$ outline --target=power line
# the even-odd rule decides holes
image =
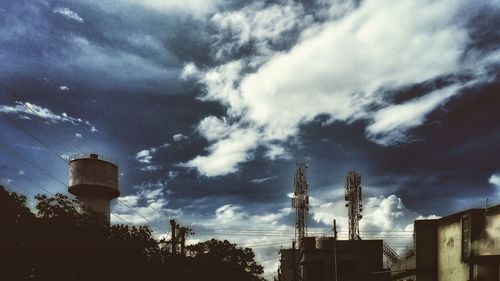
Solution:
[[[24,174],[20,173],[16,173],[13,169],[7,166],[6,167],[7,169],[13,172],[17,175],[18,175],[22,176],[25,180],[29,182],[33,185],[46,192],[50,194],[53,194],[47,190],[48,189],[44,188],[38,184],[33,181]]]
[[[61,181],[50,174],[45,170],[34,164],[28,160],[21,156],[16,152],[12,150],[0,143],[0,148],[1,148],[5,151],[9,152],[10,154],[15,156],[19,159],[23,160],[26,163],[48,176],[62,185],[66,187],[66,184]]]
[[[0,116],[1,115],[6,119],[16,126],[16,127],[24,132],[32,138],[37,142],[46,148],[52,153],[62,160],[66,163],[69,162],[56,152],[55,152],[54,148],[48,145],[43,143],[40,139],[35,136],[26,129],[23,127],[13,119],[11,118],[7,115],[2,112],[0,112]]]
[[[127,224],[132,224],[130,223],[116,214],[112,213],[111,211],[110,213],[111,215],[121,220]]]
[[[126,204],[122,201],[118,199],[116,199],[118,203],[120,203],[126,207],[131,210],[142,218],[146,221],[150,223],[151,225],[155,226],[160,230],[167,230],[155,224],[148,219],[137,211],[131,207]]]
[[[19,155],[19,154],[0,143],[0,148],[1,148],[6,151],[27,163],[31,166],[42,172],[65,187],[66,187],[66,184],[65,184],[60,180],[53,176],[48,172],[37,165],[34,164],[30,161]],[[117,199],[117,201],[124,205],[125,206],[129,209],[136,213],[147,221],[152,225],[156,226],[157,227],[161,230],[162,228],[154,224],[149,220],[130,207],[124,203]],[[47,192],[52,195],[54,195],[53,194],[45,190]],[[128,223],[132,225],[134,224]]]
[[[27,189],[26,189],[12,181],[12,180],[7,179],[0,176],[0,180],[2,180],[6,182],[8,184],[12,184],[24,191],[30,194],[34,197],[36,197],[36,195]],[[116,214],[112,213],[109,213],[113,216],[114,216],[128,224],[132,225],[133,224],[129,222],[122,218]],[[36,185],[37,187],[46,192],[52,196],[54,196],[54,194],[42,188],[38,185]],[[27,199],[27,200],[34,204],[36,203],[28,198]]]
[[[264,261],[274,260],[279,258],[279,256],[276,256],[278,257],[274,257],[261,260],[257,261],[256,262],[256,263],[260,263]]]
[[[0,180],[2,180],[8,184],[12,184],[17,187],[26,192],[30,194],[34,197],[36,196],[35,194],[28,190],[18,185],[11,180],[4,178],[0,176]]]
[[[20,125],[7,115],[1,112],[0,113],[2,116],[13,123],[19,129],[23,131],[31,137],[41,145],[50,151],[67,164],[69,162],[59,154],[51,147],[41,141],[26,129]],[[67,186],[63,182],[57,179],[51,175],[46,171],[34,165],[24,158],[18,154],[4,146],[0,144],[0,146],[5,150],[7,150],[15,155],[19,158],[35,167],[53,179],[61,183],[63,186]],[[161,230],[162,228],[157,225],[153,223],[148,219],[132,208],[118,199],[116,200],[134,212],[146,221],[153,225],[157,227]],[[28,107],[31,110],[40,117],[35,111]],[[157,212],[159,212],[150,206],[148,206]],[[14,94],[8,90],[6,91],[12,94]],[[158,213],[161,215],[163,214]]]
[[[4,84],[5,83],[0,82],[0,86],[15,99],[20,101],[26,108],[41,119],[44,119],[44,117],[42,116],[35,110],[26,102],[22,102],[20,97],[12,90]],[[72,146],[81,153],[83,153],[83,151],[78,147],[66,138],[64,138],[65,141]]]
[[[271,245],[282,244],[288,242],[290,242],[290,240],[284,240],[282,241],[278,241],[269,243],[261,244],[248,244],[240,245],[243,247],[258,247]]]
[[[294,233],[293,229],[288,230],[284,229],[283,230],[277,229],[241,229],[230,228],[226,229],[218,228],[207,228],[207,230],[220,231],[228,231],[249,232],[269,232],[290,233]],[[408,231],[386,230],[381,230],[379,231],[360,231],[360,233],[373,233],[396,232],[413,233],[413,231]],[[324,229],[324,230],[319,229],[319,230],[308,231],[308,233],[313,234],[317,234],[331,232],[331,230]],[[346,231],[340,231],[337,233],[349,233]]]

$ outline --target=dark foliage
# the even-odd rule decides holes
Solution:
[[[110,227],[106,218],[85,208],[76,200],[60,194],[53,197],[37,196],[36,215],[26,205],[26,197],[5,191],[0,185],[0,280],[63,280],[68,281],[91,280],[146,280],[227,281],[251,281],[264,280],[258,276],[263,273],[262,266],[255,263],[253,250],[247,248],[243,249],[227,241],[212,240],[189,246],[186,255],[172,255],[165,243],[161,243],[153,238],[151,231],[146,226],[132,227],[125,225],[114,225]]]

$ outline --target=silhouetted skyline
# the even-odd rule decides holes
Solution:
[[[243,244],[276,243],[256,250],[258,260],[265,260],[266,272],[277,269],[277,251],[283,238],[270,235],[270,229],[285,231],[293,238],[294,216],[290,203],[296,161],[309,163],[310,228],[318,233],[328,233],[335,217],[341,231],[348,231],[344,201],[343,178],[350,169],[362,174],[364,217],[360,222],[361,232],[388,229],[410,231],[414,218],[444,215],[472,207],[483,207],[487,197],[492,205],[500,203],[500,121],[499,36],[500,7],[497,1],[391,1],[387,0],[343,1],[242,1],[214,0],[160,1],[118,0],[65,2],[5,0],[0,10],[2,42],[0,46],[0,81],[16,95],[0,89],[0,111],[64,157],[83,151],[109,156],[119,163],[120,199],[155,224],[151,227],[159,236],[168,230],[168,218],[175,218],[184,225],[197,227],[197,239],[220,238]],[[67,184],[68,165],[4,117],[0,115],[0,143]],[[67,191],[67,187],[0,148],[0,175],[34,193],[44,193],[22,175],[53,193]],[[140,215],[114,202],[111,211],[137,225],[147,223]],[[226,233],[209,230],[215,225]],[[242,230],[252,230],[260,235],[250,235]],[[26,101],[36,114],[21,103]]]

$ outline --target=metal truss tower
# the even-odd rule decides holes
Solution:
[[[345,201],[347,202],[345,206],[348,208],[349,235],[349,240],[360,240],[359,229],[359,222],[362,217],[362,204],[361,181],[361,176],[354,171],[350,171],[345,178]]]
[[[307,217],[309,209],[309,198],[307,194],[308,187],[308,183],[306,178],[305,173],[308,167],[305,163],[300,162],[296,164],[297,168],[296,173],[294,177],[294,195],[292,199],[292,207],[296,209],[296,220],[295,235],[295,239],[299,244],[299,249],[302,242],[302,238],[307,237]]]

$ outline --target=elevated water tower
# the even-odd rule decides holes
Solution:
[[[118,184],[118,167],[116,163],[97,154],[78,154],[71,157],[69,163],[69,186],[68,191],[79,199],[84,205],[97,212],[101,213],[106,216],[109,221],[110,215],[110,201],[120,195]]]

